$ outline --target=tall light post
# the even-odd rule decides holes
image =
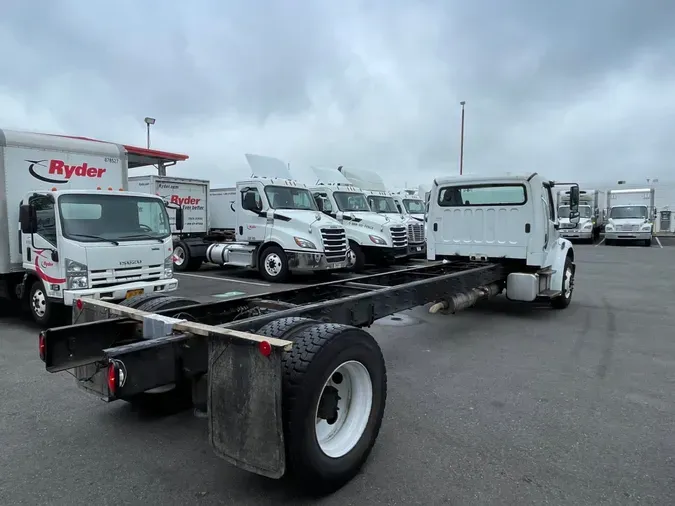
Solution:
[[[460,150],[459,173],[461,176],[463,173],[463,166],[464,144],[464,133],[465,111],[465,101],[460,101],[461,109],[461,117]]]
[[[147,148],[150,149],[150,126],[155,124],[156,120],[155,118],[147,117],[144,120],[146,124],[147,128]]]

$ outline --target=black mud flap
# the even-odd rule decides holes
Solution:
[[[208,387],[208,414],[209,438],[215,454],[241,469],[271,478],[281,478],[285,472],[285,451],[282,421],[282,373],[281,366],[282,348],[272,347],[270,356],[264,356],[255,343],[211,337],[209,342]]]

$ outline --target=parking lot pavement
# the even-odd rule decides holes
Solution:
[[[576,284],[573,303],[565,312],[516,304],[499,298],[457,315],[430,315],[423,307],[379,321],[369,329],[381,344],[388,366],[389,385],[388,404],[380,438],[364,471],[341,491],[317,503],[329,505],[472,505],[503,504],[526,505],[675,504],[675,322],[671,249],[579,246]],[[107,405],[78,391],[67,374],[47,374],[37,356],[35,330],[16,320],[3,320],[0,341],[0,428],[3,443],[0,455],[0,496],[5,504],[46,504],[61,505],[122,504],[205,505],[228,504],[306,504],[284,485],[237,470],[214,456],[208,445],[206,422],[187,413],[160,419],[146,419],[121,402]]]

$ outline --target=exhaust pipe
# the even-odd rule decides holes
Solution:
[[[498,283],[493,283],[489,285],[474,288],[466,292],[454,295],[448,299],[434,303],[429,309],[429,313],[435,314],[441,311],[451,314],[455,313],[473,306],[480,300],[490,298],[501,293],[503,287]]]

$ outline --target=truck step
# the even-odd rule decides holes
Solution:
[[[548,289],[550,290],[545,290],[539,293],[539,296],[542,297],[552,298],[558,296],[562,294],[562,291],[558,290],[552,290]]]
[[[547,267],[538,271],[538,274],[543,275],[551,275],[556,273],[556,270],[552,269],[551,267]]]

